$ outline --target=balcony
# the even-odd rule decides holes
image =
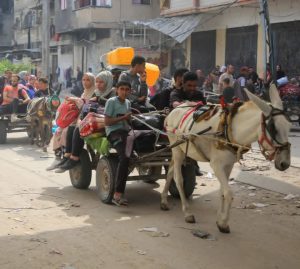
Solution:
[[[238,0],[237,2],[233,2],[233,0],[188,0],[184,1],[178,0],[161,0],[161,6],[160,4],[161,11],[161,15],[166,16],[177,16],[194,14],[207,12],[212,10],[216,10],[228,7],[238,6],[250,4],[259,2],[256,0]]]
[[[111,8],[112,6],[112,1],[110,0],[75,0],[74,3],[74,8],[75,10],[84,8],[93,7],[107,8]]]

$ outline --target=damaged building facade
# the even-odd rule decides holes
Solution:
[[[64,73],[67,68],[71,67],[73,71],[73,75],[77,75],[75,71],[78,66],[82,71],[92,70],[95,74],[101,69],[100,58],[112,49],[122,46],[129,46],[134,48],[136,53],[142,55],[149,61],[156,62],[161,60],[161,49],[158,45],[158,40],[160,33],[142,26],[136,26],[132,22],[140,18],[151,19],[159,16],[160,13],[159,0],[88,0],[84,1],[78,0],[61,0],[59,5],[55,6],[55,39],[50,42],[50,50],[52,61],[52,70],[59,70],[59,80],[64,80]],[[159,65],[167,65],[167,62]]]
[[[192,33],[182,42],[178,42],[173,48],[171,54],[171,67],[175,67],[179,65],[184,65],[189,66],[193,71],[199,68],[204,70],[206,74],[212,70],[216,65],[223,65],[231,63],[238,68],[244,65],[252,66],[258,70],[259,74],[263,73],[264,61],[263,53],[264,47],[263,29],[261,21],[259,0],[239,0],[235,1],[223,0],[161,0],[161,16],[167,19],[186,19],[187,24],[192,27],[183,27],[181,32],[187,32],[194,26]],[[275,64],[281,64],[285,71],[291,76],[299,76],[300,72],[299,61],[300,63],[300,53],[297,45],[300,41],[300,2],[296,0],[279,1],[279,0],[268,1],[271,27],[274,46],[274,56]],[[191,17],[198,20],[196,28],[191,22]]]

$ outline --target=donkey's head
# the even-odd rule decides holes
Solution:
[[[290,144],[288,140],[288,137],[291,125],[284,114],[282,101],[281,100],[276,86],[272,84],[269,91],[270,95],[271,105],[267,103],[258,97],[246,90],[248,97],[253,102],[259,107],[262,112],[262,119],[260,132],[259,137],[259,143],[263,154],[270,160],[275,159],[275,166],[278,170],[283,171],[289,168],[291,156],[290,155]]]

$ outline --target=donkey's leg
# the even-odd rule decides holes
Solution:
[[[218,210],[217,225],[220,231],[224,233],[230,233],[230,229],[228,224],[230,211],[231,206],[233,198],[233,194],[230,188],[228,183],[230,174],[232,170],[235,160],[234,156],[231,152],[225,151],[221,151],[223,152],[218,151],[215,158],[211,159],[211,165],[220,183],[220,205]]]
[[[185,154],[179,147],[172,149],[172,154],[174,161],[174,180],[176,184],[176,186],[180,195],[182,205],[182,209],[185,217],[185,221],[188,223],[195,223],[195,217],[189,211],[189,207],[188,202],[185,195],[183,184],[182,169],[181,169],[185,156]]]
[[[169,210],[168,201],[167,199],[168,195],[169,188],[174,174],[174,164],[173,157],[170,163],[168,171],[165,185],[163,190],[161,194],[161,202],[160,206],[162,210]]]

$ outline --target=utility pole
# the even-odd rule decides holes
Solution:
[[[271,73],[274,78],[275,73],[274,52],[273,44],[273,40],[271,30],[271,29],[268,6],[268,1],[266,0],[260,0],[260,9],[261,21],[263,29],[264,47],[264,75],[264,79],[266,79],[266,65],[268,61],[270,63]]]
[[[49,51],[50,35],[50,1],[48,0],[42,0],[42,49],[42,73],[45,77],[49,78],[49,62],[50,55]]]

